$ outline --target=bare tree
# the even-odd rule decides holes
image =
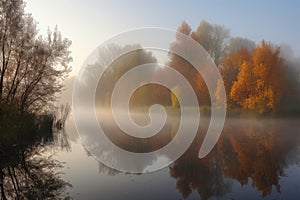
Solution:
[[[226,49],[226,53],[230,53],[235,52],[241,49],[241,48],[245,48],[249,51],[251,51],[255,49],[256,45],[257,44],[253,41],[246,38],[238,37],[234,37],[229,40],[229,43]]]
[[[209,23],[204,20],[202,20],[196,30],[191,35],[192,38],[202,45],[205,50],[209,53],[214,60],[216,65],[219,66],[219,63],[223,55],[224,55],[225,49],[227,45],[227,40],[229,39],[230,33],[229,29],[228,29],[221,25],[213,25]]]
[[[152,63],[156,63],[157,61],[150,51],[146,51],[141,45],[137,44],[129,44],[122,46],[112,43],[98,49],[97,59],[94,64],[89,64],[86,69],[89,73],[87,80],[84,80],[85,84],[90,84],[90,82],[96,80],[100,72],[104,72],[98,84],[96,94],[96,105],[100,107],[102,106],[109,107],[111,100],[112,92],[118,80],[127,72],[135,67],[143,64]],[[135,85],[136,79],[134,77],[123,86],[122,92],[126,93],[128,88]],[[147,90],[147,92],[139,102],[144,103],[148,101],[151,96],[151,92]],[[149,67],[146,73],[149,74],[153,74],[155,69],[154,67]],[[140,76],[144,76],[144,74],[140,74]],[[119,55],[123,55],[119,57]]]
[[[219,63],[221,59],[225,52],[225,49],[227,44],[227,40],[228,40],[230,35],[229,33],[229,29],[226,28],[222,25],[215,25],[213,26],[212,41],[212,47],[211,54],[213,57],[216,65],[219,66]]]
[[[213,29],[212,25],[207,22],[208,21],[202,20],[196,30],[192,33],[191,37],[196,40],[199,44],[201,44],[204,49],[210,54],[211,54],[212,44],[212,33]]]

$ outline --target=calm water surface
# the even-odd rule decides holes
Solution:
[[[199,130],[198,136],[188,151],[170,167],[155,172],[144,174],[133,174],[123,173],[107,167],[95,160],[82,146],[71,123],[68,124],[64,138],[61,134],[61,149],[56,152],[56,159],[65,163],[63,179],[71,183],[74,187],[69,190],[70,195],[76,199],[194,199],[300,199],[300,119],[262,119],[258,120],[242,119],[227,119],[223,132],[219,141],[212,152],[205,159],[198,159],[197,155],[201,145],[205,127]],[[127,143],[133,146],[134,141],[122,139],[125,148]],[[172,127],[164,130],[166,135],[172,135]],[[160,142],[148,141],[153,146]]]
[[[49,155],[53,155],[52,159],[63,166],[46,172],[62,172],[59,177],[64,190],[57,190],[64,194],[63,196],[69,196],[75,199],[109,199],[113,200],[124,199],[231,199],[299,199],[300,195],[300,119],[255,119],[226,119],[224,130],[219,141],[211,153],[203,159],[198,159],[198,154],[206,128],[204,121],[193,144],[183,156],[170,166],[159,171],[143,174],[132,174],[120,172],[110,168],[98,162],[81,144],[71,118],[67,123],[65,131],[55,133],[51,142],[46,144],[42,158],[47,159]],[[126,149],[130,147],[134,151],[144,151],[143,148],[158,148],[173,137],[177,126],[170,123],[161,133],[162,140],[156,139],[145,141],[142,148],[133,140],[120,135],[114,127],[110,127],[111,139]],[[62,184],[72,184],[70,188]]]

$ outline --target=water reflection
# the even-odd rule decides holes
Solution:
[[[272,119],[261,119],[257,120],[243,119],[227,119],[222,136],[213,150],[208,156],[203,159],[198,159],[198,153],[204,137],[207,128],[205,118],[198,133],[197,137],[192,145],[184,155],[168,168],[170,176],[176,180],[176,187],[183,198],[188,198],[195,190],[202,199],[208,199],[211,197],[228,198],[227,194],[236,192],[236,184],[240,190],[249,187],[256,190],[256,194],[264,197],[271,194],[276,195],[281,193],[282,184],[280,180],[286,175],[285,173],[289,166],[299,162],[300,127],[299,120],[295,119],[290,120]],[[129,139],[124,139],[120,134],[118,130],[113,133],[119,136],[114,138],[116,143],[121,144],[125,147],[134,147],[135,150],[142,151],[144,146],[148,151],[152,147],[157,148],[163,143],[170,140],[174,135],[177,127],[173,128],[171,123],[164,128],[164,132],[160,133],[163,137],[158,139],[159,143],[154,142],[157,140],[149,140],[147,144],[138,145]],[[99,172],[104,174],[113,175],[121,173],[99,163]],[[123,141],[116,141],[118,137]],[[289,182],[285,183],[287,187]]]
[[[239,182],[241,186],[250,184],[260,192],[263,197],[271,193],[273,186],[279,193],[281,186],[279,182],[280,177],[284,176],[284,172],[287,167],[285,159],[289,152],[295,149],[299,144],[299,126],[296,120],[288,123],[279,120],[264,120],[258,121],[233,119],[235,120],[227,120],[222,136],[214,149],[205,159],[199,160],[197,154],[201,144],[200,140],[194,143],[192,147],[178,160],[174,164],[170,169],[170,173],[177,181],[177,188],[185,199],[193,190],[197,190],[202,199],[207,199],[213,196],[222,196],[230,191],[230,178]],[[294,125],[295,129],[291,129]]]
[[[286,166],[284,159],[290,149],[296,145],[293,142],[295,138],[287,136],[291,141],[287,141],[285,137],[276,133],[275,130],[281,129],[276,124],[272,123],[263,124],[265,125],[260,124],[254,127],[252,126],[246,126],[242,128],[239,133],[233,134],[227,133],[220,142],[218,149],[219,154],[224,158],[222,161],[223,168],[226,175],[239,181],[242,186],[248,183],[250,177],[252,180],[252,186],[261,191],[263,196],[270,194],[273,185],[279,193],[280,191],[279,177],[284,175],[284,169]],[[230,127],[230,131],[234,131],[234,127]]]
[[[61,147],[65,149],[71,149],[66,142],[67,141],[63,133],[57,133],[55,138],[52,131],[40,129],[39,131],[35,130],[31,132],[23,131],[12,133],[13,132],[5,133],[1,133],[0,150],[0,199],[57,199],[68,196],[65,193],[66,188],[70,187],[70,184],[60,178],[59,170],[63,165],[59,162],[53,159],[51,154],[46,150],[50,147],[53,148],[54,142],[60,141]]]
[[[62,129],[62,130],[54,132],[53,135],[53,141],[55,141],[55,144],[58,148],[59,146],[61,150],[65,150],[65,151],[69,152],[71,151],[71,147],[69,139],[67,133],[65,129]]]

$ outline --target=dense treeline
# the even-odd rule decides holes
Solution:
[[[97,105],[102,106],[110,106],[111,98],[114,87],[118,80],[128,71],[136,66],[148,63],[156,63],[157,61],[155,57],[151,53],[146,51],[139,45],[130,45],[120,46],[115,44],[111,44],[104,48],[99,50],[98,56],[98,60],[96,63],[88,65],[86,69],[90,72],[90,76],[88,80],[84,81],[88,83],[86,84],[90,86],[90,82],[98,79],[99,70],[104,70],[103,75],[99,81],[96,95],[98,99]],[[138,98],[144,103],[150,103],[149,99],[151,99],[151,93],[148,89],[142,96],[142,98]],[[135,78],[137,77],[132,77],[132,79],[125,84],[127,84],[121,92],[127,92],[126,88],[133,86],[136,81]],[[154,73],[155,68],[149,68],[146,73]],[[117,59],[114,58],[118,55],[121,55],[125,52],[129,52],[122,56]],[[140,104],[137,100],[134,104]],[[123,94],[119,94],[119,96],[123,97]],[[105,68],[108,64],[109,67]],[[140,76],[144,76],[141,73]]]
[[[297,62],[292,65],[290,60],[284,58],[279,47],[268,42],[264,41],[258,44],[248,39],[238,37],[234,38],[230,38],[229,34],[229,30],[222,26],[218,25],[212,25],[202,20],[196,31],[192,31],[189,25],[184,21],[177,31],[190,37],[202,45],[214,60],[221,73],[227,94],[227,100],[228,108],[240,108],[248,110],[253,110],[259,113],[263,113],[283,111],[286,106],[283,101],[285,98],[285,104],[296,106],[299,101],[299,90],[300,86],[299,77],[299,71],[300,67]],[[208,91],[201,75],[197,74],[194,68],[188,63],[177,55],[171,55],[169,66],[170,66],[181,72],[190,82],[197,94],[200,105],[209,105],[211,100]],[[218,86],[215,91],[215,98],[220,98]],[[171,50],[176,45],[176,41],[171,46]]]
[[[178,27],[177,32],[185,35],[199,43],[209,54],[217,66],[221,74],[225,87],[227,98],[227,107],[232,110],[251,110],[258,113],[274,113],[299,110],[297,103],[299,102],[300,86],[299,76],[300,62],[291,56],[289,52],[284,49],[264,40],[257,44],[249,39],[240,37],[230,37],[230,32],[226,27],[219,25],[214,25],[202,20],[194,32],[185,21]],[[214,98],[210,97],[206,84],[203,78],[195,69],[191,64],[181,57],[172,53],[177,48],[183,48],[189,51],[189,47],[176,36],[174,42],[170,44],[169,60],[166,64],[178,71],[187,79],[197,95],[198,101],[200,106],[210,106],[211,102],[220,98],[220,85],[222,82],[221,79],[214,89]],[[179,107],[178,103],[172,92],[176,91],[177,94],[184,95],[186,90],[177,82],[168,77],[163,68],[158,67],[148,71],[153,74],[153,80],[165,79],[171,81],[172,89],[170,90],[155,84],[151,84],[138,88],[132,97],[131,102],[131,106],[148,106],[154,103],[160,103],[168,106]],[[156,62],[154,56],[149,52],[141,50],[139,54],[131,54],[126,59],[122,58],[106,71],[104,80],[100,81],[98,88],[102,88],[112,90],[115,83],[125,72],[139,64],[151,62]],[[99,52],[99,61],[92,66],[100,68],[104,66],[98,63],[111,57],[115,50],[104,49],[107,51]],[[109,93],[103,97],[99,97],[106,105],[110,105]],[[116,47],[115,44],[114,49],[121,49],[126,47]],[[195,54],[195,52],[188,53]]]

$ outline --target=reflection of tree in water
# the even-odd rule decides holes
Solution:
[[[120,173],[121,173],[121,172],[117,170],[107,166],[100,162],[98,162],[98,167],[99,165],[98,170],[99,174],[109,175],[110,176],[114,176]],[[87,156],[90,157],[93,155],[85,148],[84,149],[84,150]]]
[[[103,174],[111,176],[114,176],[122,172],[119,172],[121,171],[116,170],[105,165],[100,162],[98,162],[99,165],[98,170],[99,174]]]
[[[178,160],[174,164],[170,169],[170,173],[172,177],[176,178],[177,182],[177,188],[181,193],[184,198],[188,197],[193,190],[197,190],[202,199],[207,199],[213,196],[221,196],[230,191],[230,183],[223,177],[235,179],[242,185],[247,185],[249,180],[252,179],[252,187],[254,187],[265,196],[271,193],[273,185],[279,193],[280,191],[280,185],[279,183],[280,177],[284,175],[284,170],[287,166],[285,162],[285,158],[289,152],[297,145],[297,135],[291,131],[287,132],[288,129],[280,122],[271,120],[264,122],[242,122],[228,123],[225,126],[224,131],[215,149],[204,159],[198,159],[198,154],[202,139],[197,138],[189,150]]]
[[[63,129],[59,131],[53,133],[54,141],[55,141],[55,145],[59,147],[63,150],[67,150],[65,151],[70,152],[71,150],[71,148],[69,140],[67,135],[65,129]]]
[[[280,193],[280,177],[284,175],[285,170],[290,163],[286,162],[287,156],[294,151],[299,143],[299,121],[287,120],[262,120],[233,119],[235,120],[228,119],[223,132],[215,148],[208,156],[203,159],[199,159],[198,155],[205,131],[205,128],[201,128],[193,143],[186,153],[177,160],[170,168],[170,175],[177,180],[176,187],[181,194],[183,198],[187,198],[195,189],[203,200],[212,197],[221,197],[229,193],[231,189],[232,179],[238,181],[241,185],[256,188],[262,196],[266,196],[271,193],[273,187]],[[157,140],[161,145],[173,137],[178,128],[168,125],[161,131],[161,136],[156,139],[135,147],[133,141],[127,138],[121,137],[119,131],[109,130],[121,138],[122,147],[134,146],[136,151],[138,150],[142,152],[146,149],[158,148]],[[99,173],[113,176],[121,172],[119,172],[99,163]]]
[[[198,156],[199,149],[203,139],[203,135],[198,134],[194,141],[194,142],[187,152],[170,167],[170,172],[171,176],[177,180],[177,188],[185,199],[191,194],[193,190],[197,190],[202,200],[203,199],[207,199],[213,196],[222,196],[227,193],[230,189],[230,183],[224,179],[223,172],[220,163],[221,161],[219,156],[214,152],[213,152],[203,159],[199,159]]]
[[[55,160],[51,156],[45,156],[46,147],[53,142],[53,137],[52,133],[29,133],[31,134],[18,135],[19,139],[11,141],[10,139],[5,140],[1,140],[0,145],[1,149],[0,160],[0,184],[1,192],[0,199],[55,199],[64,196],[65,189],[71,185],[61,179],[58,169],[62,167],[61,163]]]
[[[151,137],[147,138],[137,138],[129,135],[123,132],[118,126],[115,122],[113,118],[112,114],[110,111],[105,114],[105,118],[98,119],[102,129],[106,133],[110,133],[105,135],[116,145],[126,150],[131,152],[142,153],[151,152],[159,149],[163,147],[171,141],[174,136],[173,133],[177,131],[178,127],[178,122],[174,127],[171,119],[167,117],[165,125],[160,132]],[[140,113],[131,113],[131,116],[134,120],[137,119],[141,122],[146,124],[149,123],[149,115],[145,111]]]
[[[192,190],[197,190],[202,200],[203,199],[207,199],[213,196],[221,196],[227,193],[230,189],[230,185],[228,181],[225,181],[221,170],[216,163],[213,163],[208,164],[209,161],[205,160],[196,160],[187,160],[187,162],[178,164],[177,161],[170,169],[171,176],[177,179],[177,188],[185,199],[192,193]],[[209,166],[210,164],[214,165],[214,167]],[[180,162],[183,160],[179,161]]]
[[[286,167],[285,158],[288,153],[296,144],[296,138],[287,132],[288,133],[279,132],[285,130],[281,123],[268,121],[266,122],[253,125],[254,124],[245,124],[235,133],[237,130],[235,126],[227,127],[226,132],[223,136],[218,145],[218,151],[222,158],[222,167],[226,176],[233,178],[239,181],[241,185],[247,184],[250,177],[252,180],[252,186],[261,191],[263,196],[270,194],[274,185],[276,189],[280,193],[280,186],[279,182],[280,176],[284,176],[284,168]]]

